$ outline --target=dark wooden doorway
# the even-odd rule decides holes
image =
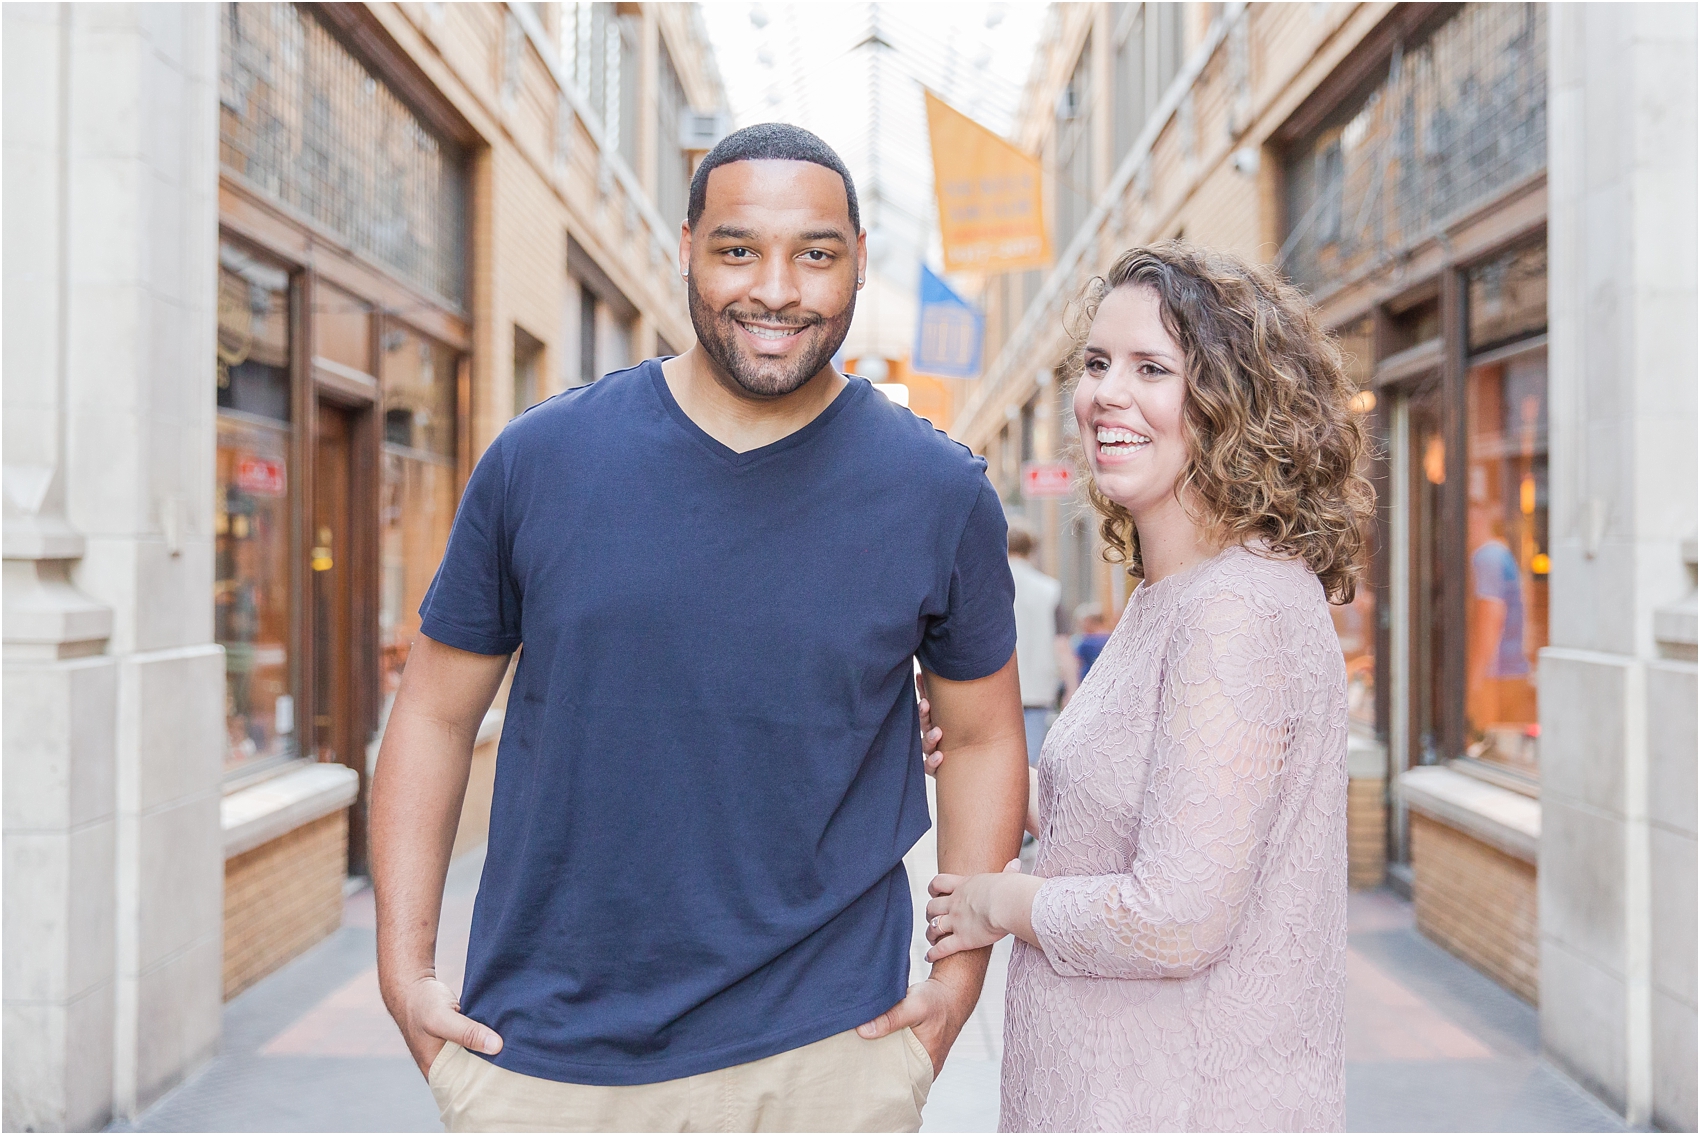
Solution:
[[[365,478],[362,427],[370,410],[346,408],[321,399],[315,413],[313,499],[310,559],[313,656],[313,742],[319,760],[347,765],[360,776],[360,794],[349,812],[349,874],[367,874],[366,773],[367,709],[363,695],[368,678],[362,671],[362,620],[369,567],[363,554]]]

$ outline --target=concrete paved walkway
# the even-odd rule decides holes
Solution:
[[[1357,1131],[1622,1131],[1618,1118],[1538,1057],[1538,1019],[1533,1009],[1415,933],[1408,904],[1384,891],[1352,896],[1347,1023],[1347,1129]],[[440,1131],[432,1099],[377,994],[371,895],[367,890],[348,899],[344,926],[333,937],[226,1005],[223,1054],[130,1125],[114,1125],[114,1130],[173,1131]],[[998,947],[981,1005],[964,1030],[929,1100],[923,1131],[991,1131],[997,1126],[1006,942]],[[446,894],[438,963],[447,980],[458,986],[482,854],[473,852],[453,864]],[[918,894],[935,871],[931,839],[920,843],[907,860]],[[917,933],[916,956],[925,948]]]

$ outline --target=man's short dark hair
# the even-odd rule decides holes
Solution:
[[[852,240],[860,228],[857,195],[851,175],[838,154],[818,136],[802,128],[786,123],[764,123],[743,128],[722,139],[701,161],[691,181],[686,221],[693,230],[705,209],[708,176],[714,169],[733,162],[753,160],[789,160],[813,163],[833,171],[842,178],[846,193]]]

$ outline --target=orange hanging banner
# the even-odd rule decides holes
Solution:
[[[925,97],[935,174],[935,183],[946,271],[1004,272],[1046,267],[1052,258],[1042,204],[1040,162],[926,91]]]

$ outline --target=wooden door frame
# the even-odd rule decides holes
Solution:
[[[311,527],[315,496],[317,403],[311,380],[313,275],[296,265],[291,270],[291,356],[290,367],[292,424],[291,457],[295,475],[291,479],[290,585],[295,649],[291,677],[296,700],[296,740],[298,757],[317,761],[317,747],[311,731],[317,712],[313,678],[317,646],[311,607]]]
[[[350,864],[359,874],[365,872],[364,821],[370,791],[366,749],[376,734],[382,705],[380,639],[381,534],[378,526],[382,472],[382,400],[378,377],[384,332],[398,324],[456,350],[456,499],[475,465],[474,435],[473,326],[470,315],[396,277],[390,269],[348,248],[339,237],[276,204],[227,173],[219,176],[219,240],[249,251],[288,274],[290,365],[289,519],[290,689],[295,699],[296,755],[308,761],[319,757],[312,729],[319,710],[313,685],[317,661],[327,646],[316,641],[312,605],[311,553],[320,401],[352,412],[350,487],[351,644],[356,685],[350,734],[358,739],[343,761],[359,775],[359,794],[350,815]],[[366,375],[315,360],[315,296],[320,278],[372,305],[373,324]],[[468,229],[468,270],[474,246]],[[468,225],[474,213],[469,183]],[[390,313],[407,310],[406,320]]]
[[[1378,400],[1371,419],[1379,445],[1369,472],[1377,491],[1375,535],[1370,553],[1369,575],[1377,592],[1375,640],[1376,731],[1387,752],[1385,803],[1387,807],[1385,846],[1388,864],[1409,864],[1408,836],[1396,793],[1397,776],[1408,767],[1415,735],[1412,718],[1417,711],[1414,670],[1423,663],[1415,652],[1416,634],[1411,609],[1414,598],[1413,565],[1408,559],[1415,554],[1408,525],[1412,501],[1410,455],[1394,452],[1400,441],[1395,435],[1396,406],[1432,386],[1438,401],[1446,400],[1443,317],[1441,353],[1424,352],[1420,343],[1413,349],[1401,349],[1394,313],[1385,299],[1371,307],[1374,366],[1370,382]],[[1444,305],[1443,284],[1432,275],[1408,284],[1395,300],[1410,301],[1412,297],[1439,295]],[[1445,494],[1457,486],[1458,478],[1448,468],[1436,538],[1445,541]],[[1402,508],[1408,537],[1404,548],[1395,547],[1394,530]],[[1443,440],[1449,449],[1455,448],[1443,425],[1449,411],[1442,405]],[[1401,641],[1395,641],[1393,621],[1399,620],[1406,630]],[[1395,702],[1403,704],[1405,721],[1395,721]],[[1395,555],[1408,557],[1402,571],[1396,571]],[[1445,673],[1434,676],[1444,699]],[[1403,580],[1404,588],[1395,594],[1395,574]],[[1443,625],[1443,640],[1450,642],[1452,629]],[[1446,748],[1443,721],[1437,743]],[[1395,659],[1395,649],[1404,649],[1405,658]],[[1397,473],[1404,468],[1403,484]]]
[[[381,424],[376,395],[363,399],[350,391],[346,382],[322,381],[324,371],[316,367],[311,392],[315,451],[321,407],[329,406],[347,415],[349,424],[349,456],[348,547],[337,554],[346,557],[349,574],[348,649],[353,683],[338,762],[356,771],[359,791],[349,814],[349,873],[367,874],[366,818],[370,786],[367,752],[377,726],[379,541],[378,524]],[[336,649],[336,644],[314,643],[309,674],[314,674],[326,651]],[[311,629],[311,612],[304,610],[305,621]],[[321,708],[315,705],[310,708],[315,720]]]
[[[309,474],[303,486],[303,509],[297,529],[302,541],[299,563],[302,597],[298,615],[306,643],[301,689],[308,699],[304,721],[315,722],[322,709],[316,703],[316,673],[323,655],[337,645],[316,641],[310,590],[312,583],[310,551],[317,482],[317,444],[321,406],[332,406],[349,417],[348,548],[337,554],[346,556],[349,573],[348,644],[352,690],[337,761],[357,772],[357,796],[348,813],[348,870],[351,875],[368,874],[367,822],[370,788],[367,751],[376,729],[378,710],[378,620],[380,561],[378,518],[381,470],[381,396],[376,376],[384,325],[381,304],[372,304],[365,375],[318,357],[314,351],[316,328],[311,320],[303,320],[300,387],[303,409],[302,445]],[[302,272],[304,309],[311,314],[319,275],[312,267]],[[314,740],[311,759],[324,760]]]

